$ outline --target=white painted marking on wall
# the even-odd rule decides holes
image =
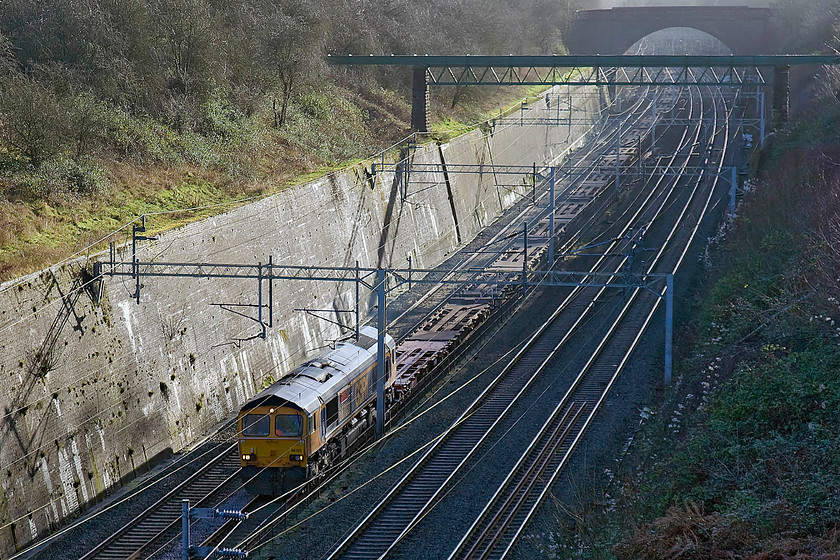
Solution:
[[[365,235],[359,235],[356,239],[360,238],[362,242],[363,248],[363,254],[368,257],[368,260],[370,260],[369,255],[370,257],[370,252],[367,245],[367,240]]]
[[[245,402],[245,392],[243,386],[243,378],[252,379],[247,352],[243,351],[239,356],[242,367],[242,373],[236,376],[234,388],[236,392],[236,397],[237,401],[236,403],[237,407]],[[229,412],[233,412],[232,408]]]
[[[37,526],[36,525],[33,518],[28,519],[32,540],[37,540],[38,536]]]
[[[45,457],[41,457],[40,462],[40,469],[44,478],[44,482],[50,495],[53,491],[53,487],[51,479],[49,475],[49,467]]]
[[[51,499],[50,502],[51,509],[53,513],[53,519],[54,521],[58,521],[60,519],[55,499]]]
[[[431,208],[428,208],[428,214],[430,223],[431,221],[432,230],[434,233],[434,239],[440,236],[438,226],[436,222],[435,215]]]
[[[89,501],[89,496],[86,484],[86,479],[75,439],[71,439],[71,447],[73,455],[73,459],[78,476],[83,499],[85,503]]]
[[[63,507],[66,500],[66,507],[61,508],[68,511],[74,514],[78,511],[79,507],[78,499],[74,487],[74,483],[73,470],[71,462],[67,457],[67,453],[65,449],[58,450],[59,468],[59,472],[60,478],[64,492],[62,503]]]
[[[172,385],[172,393],[175,399],[176,404],[177,408],[177,416],[181,415],[182,406],[181,403],[178,389],[180,385],[173,382]]]
[[[131,324],[131,316],[130,307],[133,303],[129,301],[122,301],[117,304],[122,310],[125,324],[132,347],[134,353],[138,352],[137,351],[137,345],[136,345]]]
[[[228,370],[226,363],[229,359],[232,363],[232,369],[234,373],[230,374],[235,376],[236,368],[234,355],[228,355],[220,361],[220,365],[224,379],[223,384],[223,389],[229,389],[230,386]],[[229,411],[233,407],[232,398],[229,391],[223,391]]]
[[[102,482],[104,488],[110,488],[112,484],[112,479],[110,478],[110,474],[107,465],[102,465],[104,466],[100,469]]]
[[[103,454],[106,452],[106,448],[105,439],[104,437],[105,433],[104,429],[98,422],[96,425],[96,429],[99,436]]]

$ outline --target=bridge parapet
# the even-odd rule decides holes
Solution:
[[[567,45],[573,54],[623,54],[639,40],[657,31],[677,27],[687,27],[707,33],[717,38],[735,54],[772,54],[781,47],[781,40],[772,9],[741,6],[660,6],[656,7],[628,7],[603,10],[582,10],[577,13],[572,32]]]

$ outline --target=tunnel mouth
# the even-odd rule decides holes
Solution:
[[[635,42],[624,54],[635,55],[729,55],[733,54],[732,50],[716,37],[703,31],[689,27],[670,27],[649,34]]]

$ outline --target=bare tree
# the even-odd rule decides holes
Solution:
[[[58,98],[39,84],[30,79],[18,76],[6,79],[0,89],[0,114],[5,122],[4,130],[7,144],[17,150],[33,164],[37,167],[46,159],[58,153],[64,144],[65,129],[61,120],[62,112],[59,107]]]

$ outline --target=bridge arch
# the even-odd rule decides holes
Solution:
[[[687,26],[715,37],[737,55],[770,54],[777,50],[779,38],[771,9],[740,6],[660,6],[656,7],[625,7],[602,10],[584,10],[577,13],[568,44],[569,50],[574,54],[601,54],[610,55],[623,54],[638,41],[647,36],[664,29]]]
[[[636,55],[682,55],[687,54],[724,56],[734,54],[718,37],[690,27],[674,27],[657,31],[644,37],[635,43],[627,50],[625,54]]]

